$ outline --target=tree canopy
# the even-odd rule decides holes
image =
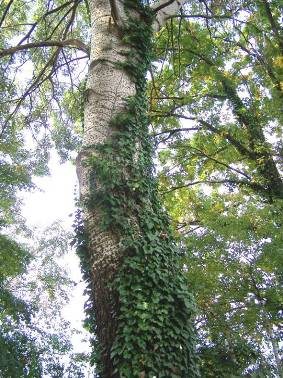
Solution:
[[[159,153],[159,181],[164,200],[176,226],[176,232],[184,248],[184,263],[188,268],[188,284],[194,289],[200,312],[197,322],[201,341],[202,372],[204,376],[232,376],[251,372],[265,376],[281,374],[279,350],[282,293],[281,288],[282,268],[282,81],[282,38],[279,19],[282,9],[277,1],[239,2],[235,1],[224,8],[222,3],[193,2],[183,13],[158,35],[156,53],[159,60],[150,90],[153,133]]]

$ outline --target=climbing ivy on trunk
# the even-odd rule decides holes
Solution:
[[[195,338],[192,319],[194,312],[194,301],[188,290],[179,261],[180,251],[173,238],[169,220],[158,197],[152,159],[153,151],[148,129],[146,86],[146,73],[151,62],[152,31],[151,27],[153,16],[151,9],[136,0],[127,0],[125,4],[127,21],[120,30],[122,41],[127,48],[122,53],[126,58],[125,62],[112,63],[122,70],[126,71],[135,84],[136,94],[125,99],[125,108],[111,119],[109,126],[115,130],[106,142],[86,147],[95,151],[84,160],[84,165],[89,169],[89,177],[96,178],[91,180],[88,194],[83,200],[88,212],[98,208],[101,214],[100,229],[117,234],[119,239],[119,259],[111,281],[107,284],[111,294],[112,319],[114,330],[111,348],[107,345],[103,345],[103,338],[99,337],[103,321],[93,317],[93,310],[99,310],[96,303],[90,304],[89,310],[90,322],[97,321],[95,326],[98,336],[95,344],[100,353],[95,357],[100,377],[193,377],[198,376],[197,364],[194,352],[195,346]],[[83,254],[83,262],[92,261],[94,252],[87,242],[80,246],[80,255],[83,249],[87,255]],[[85,264],[85,270],[91,277],[93,269]],[[94,289],[90,283],[90,296]]]

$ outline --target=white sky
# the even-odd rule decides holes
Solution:
[[[75,191],[78,186],[76,174],[75,165],[69,162],[60,165],[58,155],[54,152],[52,152],[49,166],[51,175],[39,178],[34,178],[34,183],[38,186],[39,190],[35,190],[23,196],[23,204],[22,213],[27,221],[27,226],[41,230],[45,229],[53,223],[59,220],[63,227],[68,231],[72,231],[72,225],[74,217],[70,215],[75,213]],[[79,260],[74,251],[69,251],[63,259],[64,265],[70,272],[71,279],[77,283],[69,303],[64,307],[63,314],[64,318],[71,323],[71,327],[83,332],[82,323],[84,316],[84,305],[85,299],[83,296],[85,285],[82,281],[79,264]],[[73,341],[75,352],[82,352],[88,350],[88,345],[81,342],[82,337],[86,335],[84,332],[83,336],[80,334],[73,336]]]
[[[54,151],[51,156],[49,167],[50,167],[50,175],[48,176],[38,178],[38,177],[33,180],[40,190],[38,190],[28,193],[24,197],[23,216],[26,217],[28,225],[32,227],[34,226],[42,228],[45,228],[53,222],[57,220],[62,220],[64,226],[70,228],[72,223],[72,219],[69,215],[74,213],[75,209],[74,205],[75,201],[75,188],[77,185],[77,181],[75,167],[70,161],[60,165],[58,155]]]

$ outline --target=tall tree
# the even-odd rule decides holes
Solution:
[[[191,317],[193,305],[178,265],[178,253],[169,228],[168,220],[160,204],[152,171],[151,148],[148,133],[146,90],[146,75],[151,59],[152,22],[158,27],[164,19],[162,15],[155,20],[154,10],[138,1],[113,2],[91,1],[90,6],[92,43],[88,79],[86,86],[86,98],[84,120],[84,138],[83,147],[77,160],[81,192],[85,205],[84,219],[88,237],[85,248],[88,256],[91,295],[93,300],[90,316],[95,315],[97,346],[100,350],[99,360],[101,375],[106,377],[195,376],[197,372],[194,357],[194,343]],[[165,4],[155,5],[155,11],[162,11],[166,18],[168,14],[164,11]]]
[[[157,30],[168,17],[178,11],[181,3],[172,1],[156,3],[152,8],[137,0],[123,2],[94,0],[90,1],[33,1],[29,3],[14,0],[1,2],[1,47],[2,69],[6,79],[3,84],[3,93],[12,93],[9,103],[2,97],[3,119],[0,135],[5,139],[14,129],[25,138],[24,128],[28,128],[36,141],[48,151],[50,139],[47,131],[49,126],[48,111],[53,114],[52,128],[54,137],[65,136],[60,143],[62,157],[73,141],[64,107],[71,111],[73,119],[78,120],[82,113],[68,103],[71,91],[73,104],[80,109],[74,101],[76,89],[83,92],[84,122],[83,146],[77,160],[77,165],[80,182],[85,232],[78,223],[78,246],[89,281],[89,291],[92,300],[88,310],[90,328],[96,333],[97,368],[101,377],[192,377],[198,375],[194,353],[194,335],[192,321],[194,306],[179,265],[179,253],[171,232],[168,219],[158,198],[151,157],[152,149],[148,134],[147,104],[145,90],[145,76],[151,60],[152,24]],[[91,52],[88,78],[85,86],[79,84],[79,80],[73,78],[71,65],[86,58],[89,53],[87,42],[89,33],[91,40]],[[24,72],[30,77],[18,85],[14,77]],[[67,90],[63,79],[66,75],[70,77],[71,89]],[[85,26],[90,18],[90,30]],[[72,55],[73,50],[84,52]],[[58,102],[63,95],[64,102]]]

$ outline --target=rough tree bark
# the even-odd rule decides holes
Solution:
[[[129,7],[128,3],[117,0],[91,0],[89,4],[91,17],[91,46],[90,65],[87,83],[84,122],[84,136],[83,147],[77,159],[77,168],[80,185],[80,192],[82,201],[92,196],[92,192],[102,191],[104,183],[99,179],[99,175],[88,162],[94,157],[99,159],[101,154],[97,146],[115,142],[115,137],[117,129],[113,120],[122,112],[128,111],[126,98],[135,96],[138,90],[135,80],[124,67],[130,53],[136,48],[126,43],[124,30],[130,17],[135,19],[138,24],[142,16],[139,12],[137,7]],[[145,362],[140,362],[140,372],[129,366],[128,373],[121,373],[111,354],[117,334],[118,320],[120,301],[119,295],[109,283],[113,283],[122,264],[124,257],[121,242],[122,236],[117,229],[101,227],[105,212],[102,205],[98,202],[84,208],[84,221],[88,236],[88,242],[87,249],[90,262],[90,270],[95,317],[97,343],[101,353],[99,360],[101,377],[153,377],[151,367]],[[162,1],[154,5],[156,17],[153,23],[153,29],[158,30],[170,15],[175,14],[180,7],[182,2],[172,1]],[[187,377],[191,367],[176,366],[165,368],[169,358],[162,355],[158,356],[159,351],[153,346],[152,354],[156,354],[156,359],[163,359],[164,371],[168,371],[166,376]],[[133,213],[130,217],[133,227],[140,228],[139,221]],[[184,312],[181,316],[188,321],[190,311],[186,312],[186,306],[184,306]],[[135,159],[139,159],[139,150],[142,148],[137,141]],[[185,347],[180,344],[175,346],[181,356]],[[160,238],[166,238],[164,232],[160,233]],[[174,335],[169,343],[175,343]],[[143,232],[139,228],[138,235]],[[150,346],[144,345],[145,350]],[[191,363],[187,361],[184,365]]]
[[[118,53],[126,48],[120,40],[117,26],[113,18],[110,1],[98,0],[90,2],[90,9],[92,30],[90,64],[86,93],[86,97],[84,121],[84,137],[83,148],[78,160],[78,173],[81,198],[85,198],[89,193],[90,187],[89,182],[90,168],[81,164],[83,160],[88,158],[92,154],[97,154],[93,147],[95,143],[103,144],[109,140],[114,130],[110,125],[111,119],[125,107],[124,98],[135,94],[135,84],[124,71],[115,66],[112,62],[118,62],[126,60]],[[97,335],[98,341],[104,350],[104,357],[102,364],[107,367],[107,373],[110,377],[113,369],[110,359],[110,350],[115,336],[116,320],[114,314],[112,296],[108,284],[113,279],[112,274],[116,271],[119,257],[119,236],[114,232],[101,230],[100,224],[101,210],[97,208],[92,210],[85,208],[84,218],[89,240],[88,248],[92,267],[93,291],[96,311]]]

